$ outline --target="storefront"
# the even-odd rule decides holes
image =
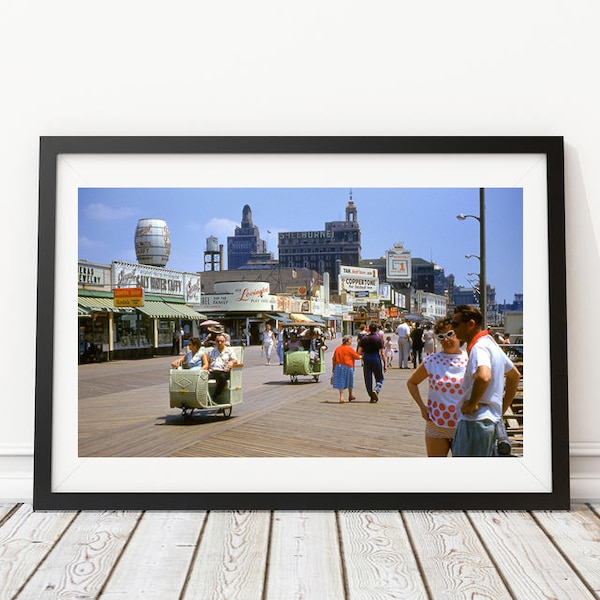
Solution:
[[[207,316],[194,310],[187,303],[200,303],[200,275],[177,272],[159,268],[113,261],[112,266],[91,264],[80,262],[80,270],[78,295],[79,347],[79,363],[116,359],[139,358],[163,354],[172,354],[175,350],[176,332],[182,329],[189,336],[198,334],[198,324]],[[140,286],[144,291],[143,302],[140,306],[128,307],[115,306],[113,289]]]
[[[189,336],[198,334],[198,322],[207,317],[195,311],[183,303],[166,302],[158,296],[145,298],[143,306],[134,308],[117,308],[113,306],[111,292],[90,292],[80,290],[78,296],[79,344],[79,362],[96,362],[104,360],[134,358],[173,353],[175,332],[182,328]]]
[[[197,309],[222,323],[232,339],[232,343],[243,343],[247,345],[256,345],[261,343],[264,326],[268,321],[275,330],[279,323],[305,322],[318,323],[325,332],[330,328],[333,333],[341,328],[342,316],[349,308],[330,303],[327,308],[329,316],[321,316],[322,306],[314,300],[285,296],[271,295],[269,283],[241,281],[242,282],[224,282],[214,283],[215,294],[203,294],[201,302]]]

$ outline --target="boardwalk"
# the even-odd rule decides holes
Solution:
[[[362,379],[362,369],[358,365],[355,374],[355,393],[357,400],[351,403],[339,404],[337,391],[329,385],[332,350],[339,341],[330,342],[326,358],[327,371],[316,384],[310,377],[303,377],[293,385],[278,364],[265,365],[258,346],[250,347],[245,351],[243,375],[244,404],[235,407],[231,419],[199,413],[184,421],[179,410],[169,408],[168,371],[172,357],[157,357],[152,359],[84,365],[79,367],[79,455],[84,456],[157,457],[161,456],[196,457],[425,457],[424,423],[406,387],[406,381],[414,370],[400,370],[396,365],[387,371],[380,403],[369,404]],[[519,440],[513,447],[518,454],[522,451],[522,418],[511,418],[508,423]],[[522,410],[522,395],[515,403],[516,410]],[[426,383],[421,394],[426,397]]]
[[[244,404],[235,407],[231,419],[197,413],[187,421],[182,420],[180,411],[169,407],[168,392],[168,372],[171,356],[143,360],[84,365],[79,367],[79,451],[81,456],[113,456],[136,457],[177,456],[193,457],[216,456],[257,457],[399,457],[425,456],[423,420],[407,390],[405,382],[413,371],[394,368],[388,371],[379,404],[370,404],[365,391],[360,365],[356,370],[356,401],[339,405],[337,392],[329,384],[333,341],[326,355],[327,371],[316,384],[308,376],[293,385],[278,365],[265,366],[258,347],[246,348],[243,375]]]

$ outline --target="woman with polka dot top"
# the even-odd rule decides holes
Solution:
[[[441,351],[427,356],[408,380],[407,385],[410,394],[417,404],[426,423],[425,436],[427,455],[431,457],[446,457],[451,449],[459,414],[458,404],[462,396],[462,384],[468,358],[466,352],[461,349],[461,343],[453,331],[450,317],[437,322],[434,327],[436,339],[441,345]],[[418,385],[427,379],[429,383],[427,405],[421,397]]]

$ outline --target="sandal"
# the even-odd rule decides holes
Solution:
[[[350,402],[356,399],[356,397],[354,396],[350,396],[348,399],[349,403]]]

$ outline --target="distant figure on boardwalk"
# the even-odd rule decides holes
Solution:
[[[423,330],[420,323],[416,322],[415,326],[410,335],[412,350],[413,367],[416,369],[418,365],[420,365],[422,361],[422,353],[424,345],[423,336]]]
[[[451,449],[459,414],[457,405],[462,395],[462,386],[467,360],[467,353],[461,349],[461,342],[452,330],[451,317],[437,321],[434,331],[442,347],[441,352],[428,355],[407,382],[408,391],[417,404],[426,423],[425,430],[425,439],[428,457],[446,457]],[[427,404],[422,400],[418,386],[427,378],[429,381]]]
[[[264,331],[262,335],[262,348],[264,351],[267,365],[270,365],[271,358],[272,352],[277,343],[276,337],[269,324],[266,324]]]
[[[497,442],[502,426],[503,415],[513,401],[520,379],[520,373],[484,327],[482,313],[475,307],[468,305],[461,305],[456,308],[452,322],[452,327],[460,340],[467,343],[468,360],[463,385],[463,393],[459,407],[461,412],[453,443],[452,456],[478,456],[483,457],[494,456]]]
[[[310,330],[310,336],[308,348],[309,352],[309,359],[312,370],[320,370],[321,353],[321,349],[327,350],[322,334],[319,329],[315,328]]]
[[[276,350],[279,360],[280,367],[284,364],[284,347],[285,337],[283,325],[280,323],[278,326],[276,337],[277,337],[277,343]]]
[[[348,388],[348,401],[350,402],[356,398],[353,394],[354,382],[354,368],[355,360],[361,360],[361,355],[356,352],[352,346],[352,336],[346,334],[342,339],[342,344],[337,347],[334,352],[332,358],[332,368],[333,372],[332,381],[333,388],[339,390],[339,402],[344,404],[344,390]]]
[[[216,346],[216,339],[218,335],[223,335],[225,339],[227,345],[229,345],[231,339],[229,334],[225,333],[223,325],[218,324],[216,325],[212,325],[207,327],[208,333],[204,340],[203,345],[206,347],[211,347]]]
[[[393,363],[394,353],[394,348],[391,340],[391,336],[387,336],[384,346],[384,352],[386,364],[386,368],[391,368]]]
[[[384,345],[380,335],[377,332],[377,325],[373,323],[369,326],[369,334],[363,337],[359,343],[358,352],[361,356],[363,361],[363,371],[366,389],[370,398],[370,402],[374,403],[378,402],[380,393],[384,379],[384,371],[386,370],[384,350]],[[375,380],[375,385],[373,388],[373,377]]]
[[[424,341],[423,354],[427,356],[434,353],[436,348],[435,343],[435,333],[430,324],[426,324],[423,333],[423,343]]]
[[[357,335],[357,345],[356,347],[358,351],[358,349],[360,342],[366,335],[368,335],[365,324],[361,324],[359,328],[359,331]]]
[[[411,331],[410,326],[406,320],[403,320],[397,328],[396,333],[398,337],[398,353],[399,367],[407,369],[409,368],[408,364],[410,352],[410,335]]]
[[[301,350],[301,344],[297,336],[296,332],[292,331],[288,341],[284,342],[284,352],[292,352]]]

